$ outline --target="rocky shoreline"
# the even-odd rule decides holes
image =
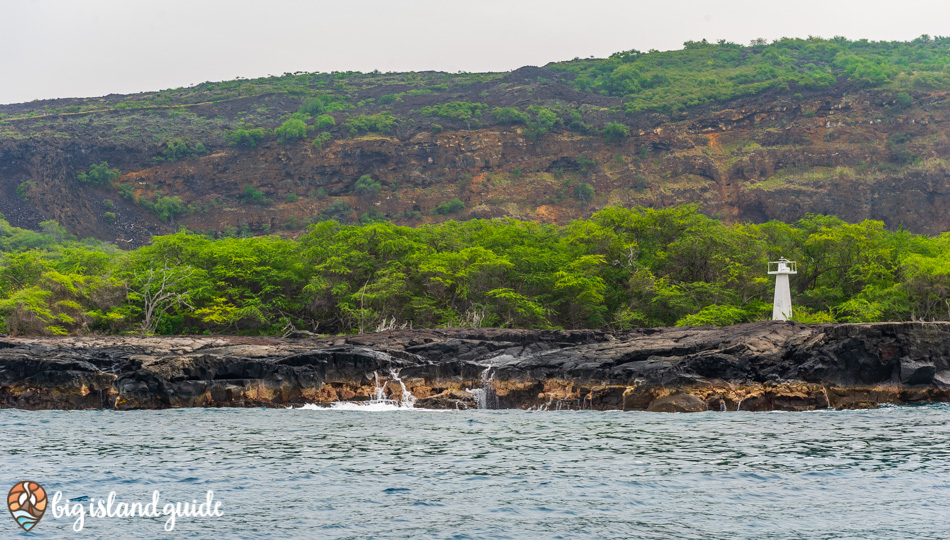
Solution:
[[[779,321],[719,327],[641,329],[623,332],[480,329],[405,330],[331,338],[193,337],[126,337],[0,338],[0,408],[39,409],[156,409],[190,407],[281,407],[369,400],[380,393],[393,400],[410,391],[417,407],[434,408],[609,409],[663,411],[808,410],[828,408],[868,408],[883,403],[950,402],[950,323],[895,323],[807,325]]]

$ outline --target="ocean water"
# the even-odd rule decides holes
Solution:
[[[205,501],[209,489],[220,504],[221,517],[179,517],[172,532],[164,531],[165,517],[85,518],[82,533],[73,532],[74,519],[46,514],[30,534],[20,531],[11,518],[0,516],[0,537],[70,538],[91,537],[130,538],[718,538],[950,538],[950,406],[944,404],[856,411],[665,414],[641,412],[551,411],[465,411],[307,409],[202,409],[151,411],[0,411],[0,488],[7,490],[20,480],[32,480],[73,503],[87,504],[115,492],[117,501],[149,503],[155,489],[160,492],[160,506],[170,501]]]

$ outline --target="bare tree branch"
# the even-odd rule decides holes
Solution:
[[[141,328],[144,333],[153,333],[160,320],[169,309],[183,305],[193,309],[189,302],[191,293],[187,291],[179,291],[179,285],[194,274],[194,269],[190,267],[184,268],[169,267],[167,259],[161,269],[150,268],[143,274],[135,273],[133,282],[139,284],[136,291],[142,300],[144,313]]]

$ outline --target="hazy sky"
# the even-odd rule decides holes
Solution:
[[[679,49],[685,40],[722,39],[747,44],[751,39],[816,36],[908,40],[923,34],[950,35],[950,2],[944,0],[877,1],[873,0],[646,0],[470,0],[334,0],[330,1],[250,0],[0,0],[0,104],[44,98],[90,96],[164,89],[204,82],[298,71],[379,70],[499,71],[578,57],[603,57],[620,50]]]

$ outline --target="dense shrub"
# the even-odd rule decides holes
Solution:
[[[311,116],[321,115],[325,110],[324,101],[319,97],[314,97],[304,101],[299,108],[299,112]]]
[[[492,113],[496,122],[507,125],[526,124],[530,117],[525,113],[520,111],[516,108],[512,107],[503,107],[501,108],[494,108]]]
[[[225,135],[225,139],[228,145],[237,147],[252,148],[258,146],[263,140],[266,134],[264,128],[240,128],[229,132]]]
[[[177,161],[191,156],[203,154],[208,151],[201,141],[193,142],[178,138],[172,138],[165,142],[159,156],[152,158],[154,162],[159,163],[165,161]]]
[[[899,92],[895,98],[895,106],[900,109],[906,109],[910,107],[913,103],[913,98],[906,92]]]
[[[354,192],[359,195],[372,195],[378,193],[381,188],[381,184],[373,179],[370,175],[362,175],[356,182],[354,185]]]
[[[528,109],[534,115],[534,119],[529,119],[527,123],[528,128],[527,133],[532,139],[536,139],[547,133],[555,126],[561,124],[560,118],[551,110],[545,107],[533,106]]]
[[[332,140],[332,135],[328,132],[323,132],[318,135],[313,141],[313,145],[321,149],[328,141]]]
[[[316,118],[315,126],[320,130],[325,130],[333,128],[336,124],[335,120],[331,115],[327,114],[322,114]]]
[[[23,201],[28,202],[29,200],[29,191],[34,187],[38,185],[38,183],[34,181],[24,181],[17,186],[16,191],[17,194]]]
[[[391,133],[395,127],[397,122],[395,117],[389,111],[371,115],[358,115],[350,118],[344,123],[352,136],[362,132],[385,133]]]
[[[593,170],[597,166],[596,161],[587,157],[583,155],[579,155],[575,160],[579,171],[586,174]]]
[[[335,220],[343,222],[349,221],[353,210],[345,200],[341,199],[333,199],[319,214],[318,219],[323,221],[330,220]]]
[[[155,211],[159,218],[165,221],[173,221],[176,216],[187,213],[188,209],[181,199],[178,196],[170,197],[166,196],[159,198],[155,205]]]
[[[440,215],[445,215],[458,212],[465,208],[465,204],[459,198],[455,198],[450,201],[446,201],[441,203],[435,207],[435,212]]]
[[[483,111],[487,108],[487,104],[462,101],[452,101],[442,104],[425,107],[419,111],[422,115],[439,117],[451,119],[464,124],[470,127],[477,124],[477,119],[481,116]]]
[[[303,139],[307,133],[307,126],[305,122],[299,119],[291,118],[282,123],[279,127],[275,129],[275,134],[279,142],[288,142]]]
[[[635,191],[640,192],[644,191],[645,189],[649,187],[649,181],[646,176],[641,174],[638,174],[634,176],[631,186]]]
[[[100,163],[92,165],[88,172],[78,174],[77,177],[80,183],[93,185],[110,184],[121,176],[118,169],[110,169],[107,162],[104,161]]]
[[[135,195],[135,191],[132,185],[126,184],[120,184],[116,188],[120,196],[124,199],[129,200],[133,199]]]
[[[629,129],[626,125],[616,122],[611,122],[605,126],[601,133],[604,138],[610,143],[620,142],[621,141],[629,136]]]
[[[364,225],[373,223],[386,221],[386,215],[374,209],[369,210],[371,211],[361,214],[359,222]]]
[[[250,185],[246,185],[242,193],[239,197],[243,201],[250,204],[257,204],[262,205],[270,202],[261,191]]]
[[[583,202],[588,202],[592,201],[595,194],[595,190],[590,184],[586,183],[582,183],[575,186],[574,191],[574,195],[577,200]]]

